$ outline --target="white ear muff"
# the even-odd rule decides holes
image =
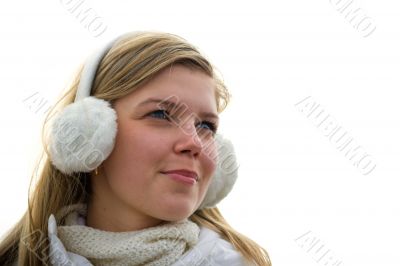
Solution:
[[[117,130],[117,116],[115,110],[111,108],[109,102],[93,97],[87,97],[67,106],[55,119],[52,127],[50,147],[51,161],[60,171],[66,174],[71,174],[74,172],[90,172],[99,166],[109,155],[113,149]]]
[[[232,189],[235,183],[238,176],[238,167],[239,167],[235,153],[234,148],[231,142],[220,134],[216,134],[215,138],[216,142],[218,156],[217,159],[217,166],[214,175],[210,178],[212,179],[206,194],[199,208],[199,209],[216,207],[214,206],[227,196]]]

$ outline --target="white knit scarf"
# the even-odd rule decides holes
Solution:
[[[97,266],[129,266],[140,265],[163,266],[170,265],[177,261],[184,253],[197,243],[199,235],[200,229],[197,224],[187,219],[177,222],[172,222],[136,231],[128,232],[111,232],[95,229],[84,225],[86,214],[86,204],[78,204],[69,206],[62,216],[65,218],[65,226],[58,226],[58,236],[63,243],[67,251],[75,253],[85,257],[93,264]]]

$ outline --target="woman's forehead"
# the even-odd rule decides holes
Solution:
[[[166,69],[157,75],[157,76],[140,88],[120,99],[121,101],[129,103],[129,105],[139,108],[148,105],[162,105],[177,106],[185,105],[190,109],[196,109],[203,112],[209,112],[217,114],[217,109],[215,95],[215,83],[213,79],[207,75],[199,71],[194,71],[184,67],[177,67],[175,66],[173,70]]]

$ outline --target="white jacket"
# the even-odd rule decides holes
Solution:
[[[245,266],[250,265],[239,252],[235,249],[231,243],[221,238],[219,234],[205,227],[200,227],[199,239],[196,245],[191,249],[182,255],[180,259],[170,266]],[[52,265],[57,266],[70,266],[74,265],[79,266],[87,266],[92,265],[87,259],[79,255],[66,251],[61,241],[57,236],[55,225],[49,225],[50,250],[50,254],[57,254],[51,251],[58,250],[57,256],[51,257]],[[74,263],[65,263],[66,259]],[[60,257],[60,250],[62,254]]]

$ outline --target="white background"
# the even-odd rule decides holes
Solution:
[[[96,47],[125,31],[142,30],[158,30],[178,34],[197,46],[220,70],[233,96],[232,102],[222,115],[221,132],[231,139],[235,146],[240,164],[239,178],[232,192],[219,206],[231,225],[266,248],[274,265],[324,265],[323,261],[331,256],[330,266],[337,260],[343,265],[400,265],[399,240],[400,236],[399,177],[400,126],[398,93],[400,82],[400,6],[397,1],[339,1],[322,0],[243,1],[239,2],[227,1],[83,1],[81,9],[92,8],[107,29],[98,37],[69,10],[68,1],[47,1],[8,1],[2,4],[0,11],[0,71],[2,96],[0,107],[1,130],[0,157],[0,235],[17,221],[27,207],[27,191],[32,170],[41,147],[40,133],[46,109],[54,103],[83,59]],[[309,117],[294,105],[309,96],[321,106],[374,160],[376,168],[367,176],[338,150]],[[348,2],[355,8],[359,8],[376,29],[368,36],[361,30],[367,23],[356,29],[345,13],[336,9]],[[36,93],[46,104],[39,110],[38,104],[25,99]],[[318,245],[309,251],[313,238]],[[323,260],[316,260],[329,250]]]

